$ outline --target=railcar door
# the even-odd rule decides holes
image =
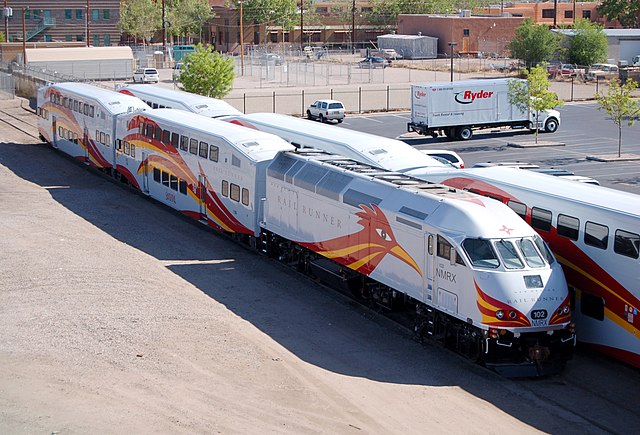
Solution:
[[[148,153],[143,151],[142,156],[142,164],[143,168],[142,183],[142,191],[146,194],[150,193],[149,192],[149,172],[148,157]]]
[[[425,237],[425,251],[424,282],[424,288],[423,301],[430,305],[434,303],[433,294],[435,275],[435,235],[426,232]]]
[[[57,133],[57,119],[55,115],[52,115],[52,136],[51,134],[52,139],[51,144],[54,148],[58,148],[57,141],[58,140]]]
[[[207,193],[207,180],[205,175],[201,174],[198,177],[198,188],[199,204],[199,208],[200,220],[207,220],[207,207],[206,203]]]
[[[89,164],[90,163],[89,154],[89,133],[87,128],[85,126],[83,138],[84,136],[84,148],[83,146],[84,152],[85,164]]]

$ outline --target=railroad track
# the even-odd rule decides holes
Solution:
[[[10,126],[31,137],[39,140],[39,136],[37,130],[35,113],[33,110],[25,108],[23,105],[18,106],[4,107],[0,107],[0,122]]]

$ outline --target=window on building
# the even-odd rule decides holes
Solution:
[[[75,18],[78,20],[83,20],[84,18],[83,13],[83,9],[76,9],[75,14]]]
[[[76,36],[76,40],[80,42],[80,41],[84,41],[84,35],[79,34],[77,35]]]
[[[99,35],[94,34],[93,37],[93,46],[99,46]]]
[[[47,42],[51,42],[52,40],[52,35],[46,34],[44,36],[44,41]]]
[[[30,19],[31,17],[31,11],[30,9],[26,9],[24,12],[24,15],[25,19]]]
[[[72,10],[70,9],[65,9],[65,19],[69,20],[72,19]]]
[[[109,20],[110,18],[110,10],[108,9],[104,9],[103,12],[103,19],[105,20]]]
[[[68,41],[72,41],[72,35],[65,35],[65,40]]]
[[[105,34],[104,37],[104,46],[109,46],[111,45],[110,40],[110,36],[109,34]]]
[[[573,11],[571,10],[565,10],[564,13],[564,18],[568,19],[572,19],[573,17]]]
[[[91,20],[94,21],[98,21],[100,17],[100,11],[97,9],[93,9],[92,11]]]
[[[467,37],[470,36],[470,29],[466,28],[468,29],[463,29],[463,36]]]
[[[554,9],[543,9],[542,12],[542,18],[554,18],[555,14],[555,13]]]
[[[591,10],[583,10],[582,13],[582,18],[590,20],[591,18]]]

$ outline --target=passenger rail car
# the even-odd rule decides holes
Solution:
[[[640,196],[626,192],[562,179],[515,168],[501,167],[489,167],[435,174],[427,171],[422,178],[491,197],[505,203],[530,224],[546,241],[562,264],[570,287],[575,293],[575,304],[574,316],[579,340],[613,357],[640,368],[640,226]]]
[[[245,115],[235,115],[222,118],[227,121],[277,135],[298,147],[304,147],[321,149],[327,152],[341,155],[365,163],[410,175],[413,168],[431,167],[445,170],[446,166],[429,156],[413,148],[407,148],[406,144],[401,141],[352,130],[325,125],[287,115],[271,113],[254,113]]]
[[[569,295],[562,269],[540,237],[508,207],[496,201],[464,191],[423,181],[313,149],[295,149],[291,144],[273,135],[174,109],[151,109],[144,111],[128,111],[115,115],[104,133],[110,135],[109,151],[98,156],[116,169],[112,173],[153,198],[197,220],[233,236],[279,260],[387,309],[409,308],[415,320],[416,334],[432,338],[508,376],[531,376],[559,372],[571,356],[574,344]],[[52,117],[46,117],[51,94],[59,94],[63,101],[73,95],[91,105],[102,103],[81,84],[48,85],[39,93],[40,133],[51,141]],[[102,116],[82,118],[84,127],[91,131],[102,125]],[[109,100],[114,95],[106,94],[101,97]]]
[[[40,137],[54,147],[82,162],[102,170],[111,171],[115,169],[115,157],[116,151],[113,145],[115,121],[118,116],[126,113],[146,110],[147,106],[137,98],[81,83],[61,83],[54,86],[41,87],[37,94],[37,124]]]
[[[237,115],[241,115],[242,113],[226,102],[222,100],[178,90],[163,88],[159,86],[139,85],[126,85],[117,90],[121,93],[134,96],[142,100],[151,108],[173,108],[199,114],[203,116],[214,118],[222,116]]]
[[[526,376],[559,371],[573,350],[574,338],[570,325],[569,295],[561,268],[541,238],[523,221],[503,204],[484,197],[356,163],[350,159],[303,149],[277,155],[267,172],[267,201],[263,226],[265,249],[328,282],[339,283],[387,308],[405,304],[416,309],[416,332],[439,339],[462,354],[481,360],[487,365],[504,374]]]

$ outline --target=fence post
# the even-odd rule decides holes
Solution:
[[[574,77],[571,77],[571,96],[570,101],[573,101],[574,95]]]
[[[302,89],[301,98],[301,108],[302,108],[301,112],[301,116],[304,116],[305,112],[304,111],[304,99],[305,101],[304,94],[304,89]]]
[[[599,89],[599,76],[596,75],[596,94],[598,93]]]
[[[246,113],[246,93],[243,93],[243,113],[247,114]]]
[[[388,113],[389,109],[389,101],[390,97],[389,94],[390,90],[390,86],[388,85],[387,84],[386,101],[386,110]]]
[[[362,89],[363,88],[359,87],[358,96],[358,113],[362,113]]]
[[[276,113],[276,92],[274,89],[273,94],[273,113]]]

